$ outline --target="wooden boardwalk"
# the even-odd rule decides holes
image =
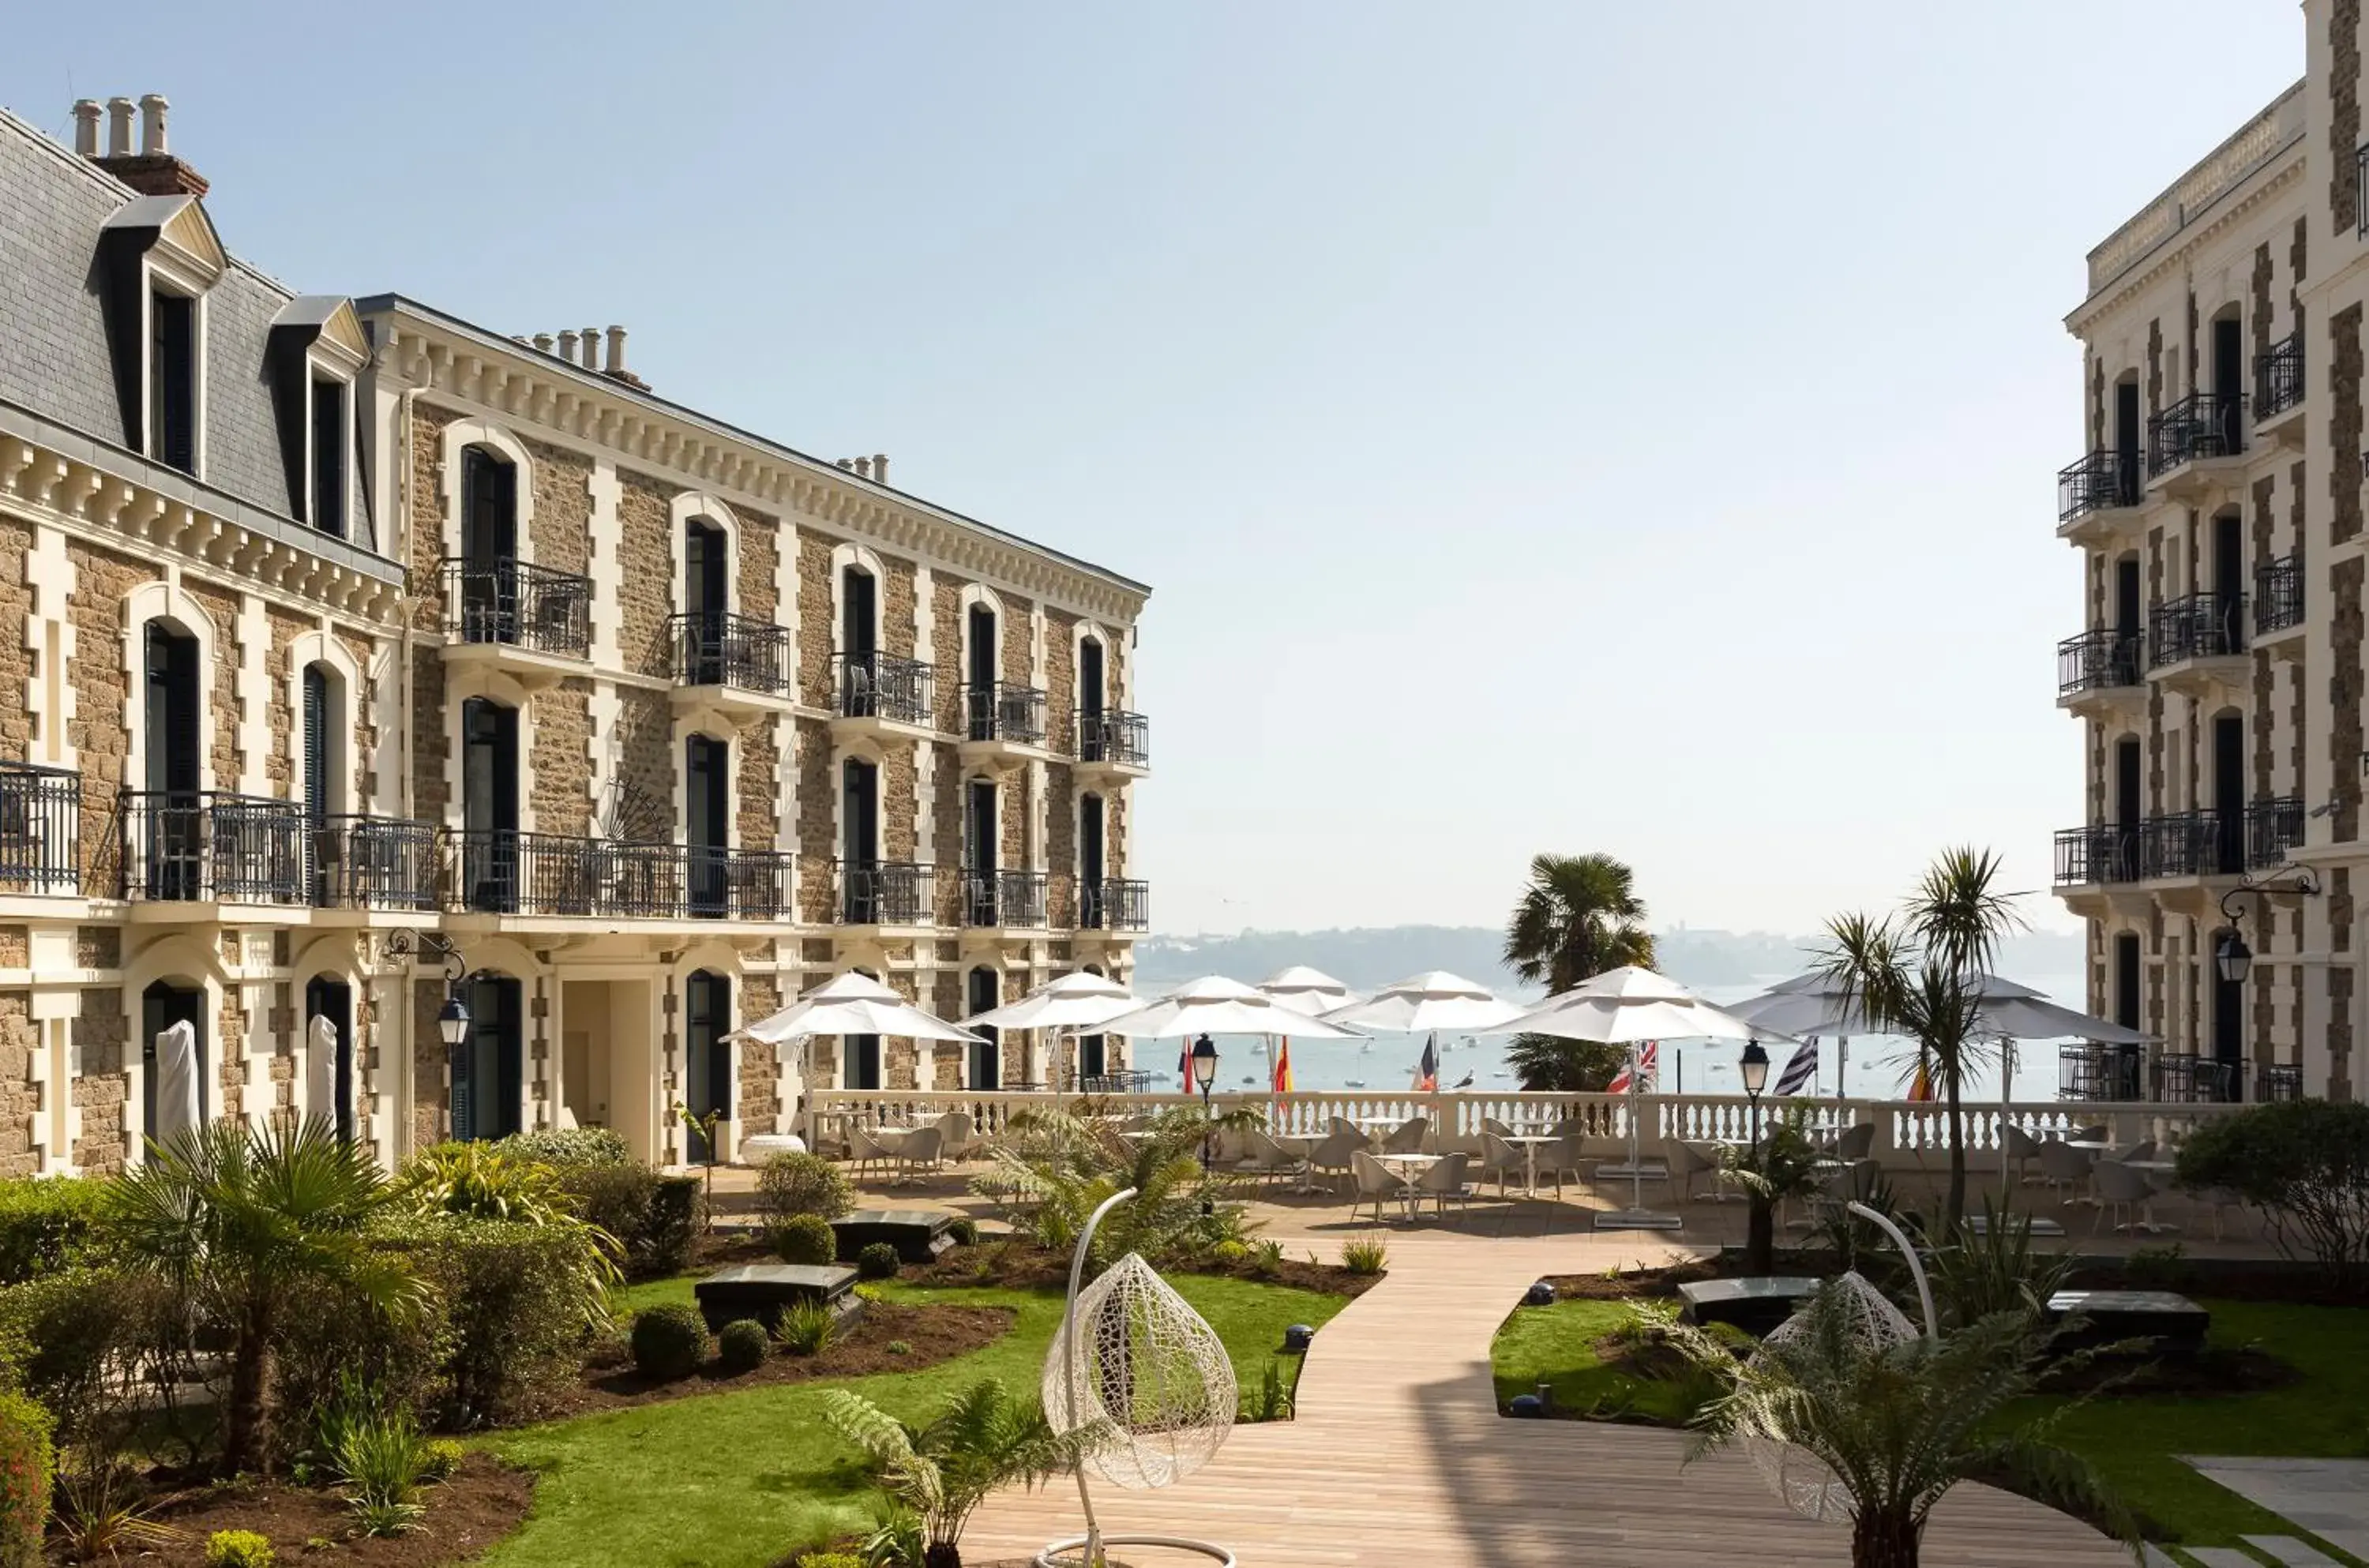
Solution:
[[[1677,1568],[1734,1562],[1770,1568],[1830,1568],[1849,1559],[1846,1533],[1789,1516],[1738,1455],[1719,1454],[1680,1468],[1690,1440],[1675,1432],[1590,1423],[1508,1421],[1496,1415],[1487,1352],[1494,1333],[1533,1278],[1631,1264],[1662,1245],[1646,1237],[1478,1237],[1433,1231],[1390,1236],[1390,1274],[1321,1331],[1300,1385],[1298,1420],[1237,1428],[1213,1464],[1171,1490],[1145,1494],[1097,1484],[1096,1506],[1107,1530],[1203,1537],[1230,1546],[1245,1568],[1331,1568],[1346,1563],[1432,1568]],[[1988,1488],[1961,1487],[1937,1510],[1924,1554],[1928,1568],[2113,1568],[2131,1560],[2115,1544],[2060,1513]],[[1001,1494],[981,1508],[963,1543],[973,1561],[1027,1556],[1047,1540],[1083,1529],[1075,1483]],[[1198,1560],[1130,1549],[1139,1568]]]

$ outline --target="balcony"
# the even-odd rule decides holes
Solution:
[[[1149,720],[1140,714],[1116,710],[1081,713],[1075,726],[1076,771],[1082,780],[1142,778],[1149,774]]]
[[[1079,929],[1134,933],[1149,930],[1148,882],[1107,877],[1082,882],[1078,923]]]
[[[456,909],[464,912],[562,919],[660,921],[704,920],[768,921],[795,918],[792,874],[795,856],[779,852],[624,841],[503,830],[451,832],[456,878]]]
[[[2142,496],[2139,452],[2134,449],[2126,452],[2098,448],[2058,474],[2060,537],[2086,544],[2102,543],[2112,538],[2121,526],[2134,518]]]
[[[2134,1102],[2142,1099],[2143,1059],[2137,1047],[2082,1043],[2060,1046],[2060,1099],[2087,1103]]]
[[[2100,629],[2066,639],[2058,645],[2059,705],[2087,715],[2121,706],[2140,707],[2144,693],[2143,640],[2139,633]]]
[[[2190,1053],[2163,1052],[2151,1063],[2152,1102],[2159,1104],[2236,1103],[2241,1099],[2245,1078],[2245,1062]]]
[[[2299,1064],[2261,1063],[2258,1065],[2254,1089],[2255,1101],[2263,1103],[2301,1099],[2303,1095],[2303,1070]]]
[[[934,865],[915,863],[879,861],[855,862],[836,862],[837,895],[833,907],[841,925],[919,927],[934,923]]]
[[[2254,644],[2282,658],[2300,659],[2304,654],[2305,582],[2301,549],[2257,567],[2254,582]]]
[[[311,903],[319,908],[435,912],[441,907],[441,851],[435,824],[369,816],[338,816],[308,820],[305,831],[309,857],[307,885]]]
[[[2257,800],[2244,808],[2245,864],[2249,871],[2267,870],[2285,864],[2291,851],[2302,846],[2305,841],[2306,818],[2303,800],[2294,795]]]
[[[1007,869],[985,870],[966,869],[963,874],[962,916],[965,927],[1036,930],[1047,925],[1047,873]]]
[[[2177,498],[2192,498],[2217,485],[2233,480],[2243,467],[2245,414],[2243,398],[2200,392],[2188,395],[2148,420],[2148,483]]]
[[[212,791],[126,792],[119,795],[121,894],[128,900],[180,903],[225,903],[300,906],[310,902],[304,813],[298,802]]]
[[[0,894],[74,895],[81,891],[79,834],[83,784],[77,772],[17,761],[0,761]]]
[[[2302,411],[2305,391],[2305,365],[2302,335],[2299,329],[2256,358],[2253,411],[2254,428],[2258,438],[2300,446],[2304,436]]]
[[[924,661],[876,653],[841,654],[834,657],[836,694],[834,727],[849,733],[898,736],[914,738],[934,738],[933,666]]]
[[[665,631],[668,676],[674,681],[677,705],[709,705],[739,715],[790,711],[795,695],[795,646],[788,627],[736,614],[689,613],[669,617]]]
[[[448,558],[442,565],[447,624],[452,640],[446,649],[447,661],[484,661],[534,686],[544,686],[575,672],[590,653],[590,579],[505,557],[487,563]]]
[[[2246,595],[2227,593],[2193,593],[2179,599],[2157,602],[2151,612],[2148,632],[2148,672],[2173,689],[2191,695],[2206,696],[2215,685],[2236,692],[2250,685],[2247,658]]]
[[[2146,879],[2183,879],[2241,876],[2245,868],[2246,815],[2241,808],[2224,810],[2195,810],[2150,816],[2142,825],[2140,874]]]
[[[964,761],[1013,762],[1046,757],[1046,692],[1041,689],[1001,681],[970,684],[964,688],[964,731],[958,750]]]
[[[2059,831],[2055,836],[2054,885],[2059,887],[2100,887],[2135,882],[2140,875],[2140,829],[2115,824],[2099,824]]]

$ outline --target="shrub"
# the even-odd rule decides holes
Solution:
[[[892,1356],[904,1356],[911,1355],[913,1348],[910,1342],[902,1339],[897,1339],[889,1342],[885,1347],[887,1353]]]
[[[419,1475],[422,1482],[441,1483],[458,1472],[465,1458],[466,1450],[460,1442],[450,1438],[431,1438],[423,1445]]]
[[[838,1322],[836,1314],[827,1307],[813,1301],[801,1301],[793,1305],[784,1313],[779,1331],[781,1341],[789,1354],[801,1356],[814,1356],[825,1349],[836,1336]]]
[[[653,1275],[676,1274],[690,1266],[694,1242],[706,1222],[705,1187],[700,1177],[685,1175],[659,1175],[652,1192],[648,1222],[637,1241],[641,1255]]]
[[[758,1211],[770,1229],[797,1215],[813,1215],[827,1221],[842,1217],[853,1207],[853,1188],[847,1176],[827,1161],[812,1153],[786,1152],[771,1156],[760,1169],[756,1188]]]
[[[727,1374],[738,1375],[754,1370],[763,1363],[769,1348],[769,1343],[763,1325],[756,1321],[744,1319],[727,1322],[717,1336],[716,1345],[719,1364]]]
[[[2301,1100],[2259,1104],[2206,1123],[2191,1133],[2178,1153],[2177,1174],[2181,1186],[2226,1189],[2263,1211],[2272,1238],[2284,1254],[2311,1256],[2339,1289],[2353,1285],[2369,1261],[2369,1104]]]
[[[1281,1242],[1269,1239],[1257,1242],[1253,1250],[1252,1265],[1254,1272],[1264,1277],[1277,1273],[1286,1258]]]
[[[857,1256],[857,1270],[860,1277],[871,1280],[895,1278],[900,1271],[901,1261],[894,1245],[882,1242],[870,1243],[860,1250]]]
[[[659,1277],[681,1272],[689,1264],[701,1219],[701,1184],[697,1177],[666,1177],[637,1162],[555,1166],[555,1185],[570,1200],[578,1217],[617,1241],[626,1276],[637,1278]]]
[[[95,1219],[104,1183],[74,1178],[23,1178],[0,1181],[0,1285],[13,1285],[63,1267],[80,1258],[93,1244]]]
[[[1251,1256],[1251,1250],[1247,1243],[1236,1239],[1227,1239],[1217,1242],[1210,1249],[1210,1256],[1215,1262],[1230,1266],[1243,1262]]]
[[[268,1538],[252,1530],[216,1530],[207,1539],[204,1557],[205,1568],[274,1568],[276,1554]]]
[[[436,1420],[448,1405],[449,1364],[458,1351],[448,1302],[435,1287],[441,1272],[436,1259],[413,1253],[413,1269],[431,1283],[426,1298],[415,1310],[398,1315],[381,1310],[352,1290],[326,1284],[300,1287],[290,1311],[286,1335],[273,1368],[276,1403],[286,1412],[313,1412],[310,1450],[315,1464],[330,1462],[346,1421],[402,1410],[424,1424]]]
[[[574,1379],[587,1341],[607,1326],[605,1276],[586,1257],[593,1243],[578,1229],[425,1216],[390,1223],[383,1231],[383,1243],[402,1248],[430,1284],[443,1321],[436,1344],[438,1425],[465,1427],[509,1420],[528,1411],[541,1396]]]
[[[708,1336],[704,1322],[695,1308],[676,1302],[644,1309],[634,1319],[631,1338],[635,1367],[647,1376],[667,1380],[686,1378],[697,1370],[708,1350]]]
[[[836,1261],[836,1235],[830,1224],[817,1215],[802,1214],[790,1217],[770,1230],[770,1241],[776,1254],[786,1264],[821,1265]]]
[[[1277,1360],[1271,1357],[1264,1368],[1259,1388],[1248,1403],[1250,1420],[1262,1423],[1290,1420],[1293,1414],[1296,1378],[1287,1373]]]
[[[0,1289],[0,1342],[8,1347],[14,1380],[49,1413],[57,1440],[67,1446],[93,1443],[104,1447],[135,1380],[136,1364],[154,1342],[172,1310],[168,1291],[154,1281],[118,1270],[75,1266]]]
[[[794,1568],[867,1568],[864,1559],[854,1554],[834,1551],[806,1552],[795,1559]]]
[[[428,1464],[427,1446],[406,1413],[371,1416],[349,1424],[342,1433],[335,1461],[363,1534],[390,1536],[414,1526],[422,1511],[416,1501],[416,1493]]]
[[[584,1127],[566,1129],[546,1129],[515,1134],[498,1141],[495,1148],[555,1167],[602,1167],[632,1164],[632,1156],[623,1134],[610,1127]]]
[[[1950,1245],[1930,1248],[1930,1282],[1940,1317],[1953,1328],[1965,1328],[1994,1313],[2011,1310],[2041,1318],[2048,1299],[2064,1287],[2073,1266],[2070,1253],[2039,1252],[2031,1245],[2031,1218],[2001,1208],[1986,1194],[1984,1233],[1973,1234],[1970,1227],[1956,1230]]]
[[[42,1562],[42,1539],[51,1505],[54,1458],[50,1414],[38,1402],[17,1392],[0,1393],[0,1563],[8,1568],[37,1568]]]
[[[977,1220],[967,1216],[957,1217],[948,1227],[947,1234],[956,1245],[967,1247],[977,1245],[979,1240],[979,1231]]]
[[[1387,1245],[1379,1239],[1355,1239],[1344,1244],[1342,1251],[1343,1265],[1348,1273],[1357,1276],[1379,1276],[1384,1272],[1387,1265]]]

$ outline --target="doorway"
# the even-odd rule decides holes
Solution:
[[[1104,683],[1104,651],[1100,640],[1090,636],[1082,640],[1079,647],[1079,755],[1083,761],[1105,761],[1103,719],[1105,704]]]
[[[2213,872],[2236,876],[2245,869],[2245,783],[2246,743],[2244,716],[2234,712],[2215,715],[2213,727],[2213,756],[2214,803]]]
[[[1104,800],[1100,795],[1088,793],[1081,797],[1079,864],[1081,926],[1099,930],[1104,926]]]
[[[351,993],[349,984],[326,977],[316,977],[306,983],[304,994],[305,1039],[308,1051],[315,1019],[327,1019],[335,1033],[332,1060],[326,1077],[332,1098],[331,1118],[338,1141],[351,1144],[355,1136],[355,1077],[351,1029]],[[320,1107],[309,1107],[308,1115],[320,1116]]]
[[[2211,451],[2214,455],[2234,455],[2242,450],[2242,410],[2243,361],[2241,324],[2234,309],[2212,323],[2213,389],[2215,402]]]
[[[999,923],[997,864],[998,786],[990,780],[973,779],[966,786],[965,858],[967,922],[974,926],[992,926]]]
[[[2143,604],[2141,563],[2135,555],[2123,556],[2115,564],[2112,612],[2113,646],[2112,670],[2113,683],[2131,686],[2140,681]]]
[[[189,900],[202,897],[203,849],[200,724],[199,650],[196,638],[166,622],[151,620],[144,631],[145,692],[144,734],[149,846],[144,872],[146,895],[154,899]]]
[[[878,855],[878,768],[874,762],[851,757],[842,764],[841,838],[843,918],[852,924],[877,924],[880,919],[881,891]]]
[[[2204,651],[2223,655],[2243,652],[2246,643],[2242,612],[2246,601],[2245,542],[2240,516],[2233,510],[2214,519],[2213,556],[2214,577],[2214,620],[2211,630],[2212,647]]]
[[[730,1028],[730,979],[725,976],[700,969],[688,977],[684,989],[685,1103],[694,1119],[715,1115],[728,1119],[732,1114],[733,1048],[725,1038]],[[686,1151],[690,1162],[704,1163],[717,1156],[710,1139],[695,1128],[687,1130]]]
[[[461,982],[461,992],[470,1016],[469,1036],[452,1057],[451,1101],[452,1137],[456,1141],[498,1139],[520,1132],[522,1097],[521,982],[509,976],[478,973]]]
[[[484,698],[470,698],[463,705],[464,883],[471,910],[511,913],[518,908],[518,715],[516,710]]]
[[[200,1127],[210,1118],[212,1090],[204,989],[161,980],[150,984],[142,994],[141,1047],[143,1071],[143,1137],[154,1143],[175,1129],[160,1128],[157,1036],[176,1024],[189,1024],[194,1038],[194,1070],[198,1123]]]
[[[720,918],[729,911],[728,821],[729,743],[713,737],[693,734],[685,741],[686,838],[690,910],[695,917]]]
[[[990,740],[996,735],[997,619],[994,610],[986,604],[973,604],[967,613],[966,655],[968,677],[967,695],[969,738],[974,740]]]
[[[463,636],[471,642],[517,642],[519,623],[516,523],[516,468],[481,446],[470,446],[464,452],[461,610]]]
[[[2139,738],[2126,736],[2115,742],[2112,784],[2113,818],[2109,848],[2108,880],[2130,880],[2138,875],[2138,846],[2144,815],[2142,754]]]
[[[846,1089],[857,1091],[877,1091],[883,1088],[881,1067],[881,1036],[877,1035],[851,1035],[844,1037],[847,1055],[843,1074]]]
[[[332,795],[334,736],[333,694],[328,671],[319,664],[308,665],[302,673],[302,727],[303,746],[301,785],[310,873],[311,903],[317,908],[334,904],[340,847],[330,836],[328,823],[334,809]]]
[[[1001,1089],[1000,1030],[990,1025],[972,1025],[973,1030],[983,1037],[969,1044],[967,1087],[973,1092],[990,1092]],[[969,971],[967,982],[967,1013],[977,1014],[1000,1005],[1000,979],[993,968],[977,966]]]
[[[2140,493],[2140,457],[2143,435],[2138,385],[2134,378],[2123,380],[2115,385],[2113,442],[2116,505],[2134,505]]]
[[[723,531],[703,519],[692,519],[686,522],[684,541],[685,608],[683,665],[685,681],[693,684],[717,684],[725,681],[725,621],[727,603],[727,542]]]

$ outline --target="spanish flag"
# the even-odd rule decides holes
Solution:
[[[1909,1102],[1931,1102],[1936,1098],[1934,1088],[1927,1063],[1920,1059],[1906,1095]]]
[[[1280,1037],[1273,1066],[1273,1093],[1292,1093],[1294,1085],[1288,1050],[1288,1036]]]

